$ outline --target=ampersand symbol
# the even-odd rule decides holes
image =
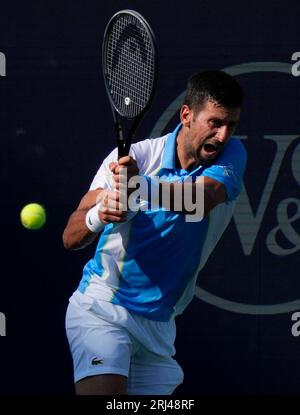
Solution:
[[[291,224],[300,218],[300,200],[295,198],[287,198],[279,203],[277,210],[277,217],[278,225],[271,231],[267,237],[266,243],[268,248],[270,252],[276,255],[286,256],[292,254],[296,252],[300,249],[300,236],[295,230]],[[279,231],[281,231],[287,240],[295,246],[289,248],[283,248],[277,243],[276,236]],[[288,217],[288,208],[290,204],[294,204],[296,207],[296,212],[292,216]]]

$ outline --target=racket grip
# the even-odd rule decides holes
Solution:
[[[125,141],[121,140],[118,140],[118,159],[120,159],[120,158],[128,155],[128,151]]]
[[[117,137],[118,155],[118,159],[127,155],[128,155],[128,151],[127,149],[126,142],[124,139],[122,127],[121,123],[119,119],[117,119],[117,120],[115,123],[115,129]]]

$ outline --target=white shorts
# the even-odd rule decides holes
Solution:
[[[74,373],[75,382],[88,376],[104,374],[117,374],[126,376],[128,380],[128,394],[141,395],[171,395],[175,389],[183,380],[183,372],[179,365],[172,357],[175,353],[174,342],[176,333],[174,320],[167,322],[153,321],[138,315],[129,313],[125,308],[102,300],[95,300],[88,296],[76,291],[70,299],[70,303],[67,310],[66,319],[66,331],[73,359]]]

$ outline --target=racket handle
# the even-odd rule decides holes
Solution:
[[[119,159],[124,156],[128,155],[127,149],[126,146],[126,142],[124,139],[122,127],[120,120],[117,120],[115,123],[115,128],[117,137],[118,155],[118,159]]]
[[[125,140],[124,140],[121,123],[119,123],[118,130],[117,135],[118,133],[118,158],[120,158],[129,154],[130,147],[136,131],[141,121],[144,114],[142,113],[135,118],[133,123],[128,133],[127,141]]]
[[[126,144],[124,140],[118,140],[118,159],[120,159],[120,158],[128,155],[128,150]]]

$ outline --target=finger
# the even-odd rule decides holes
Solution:
[[[120,195],[118,191],[114,190],[115,191],[109,191],[109,195],[108,200],[120,201]]]
[[[117,174],[119,175],[113,175],[113,179],[114,183],[122,183],[125,185],[132,179],[134,179],[139,177],[139,176],[138,172],[132,172],[131,174],[127,175]],[[138,182],[138,178],[136,182],[135,180],[135,183]]]
[[[121,174],[125,175],[127,173],[128,167],[126,166],[121,165],[117,165],[114,170],[114,174]]]
[[[118,165],[118,163],[117,162],[110,162],[109,164],[109,168],[113,173],[115,169]]]
[[[114,200],[109,200],[108,205],[107,203],[106,209],[111,210],[119,211],[121,212],[126,210],[126,205],[123,205],[125,204]]]
[[[127,175],[117,174],[115,175],[113,175],[113,179],[115,183],[124,183],[122,184],[126,185],[129,179]]]
[[[114,174],[113,177],[114,182],[118,183],[119,182],[121,181],[120,175],[118,174]]]
[[[125,156],[121,158],[118,161],[119,166],[122,165],[122,166],[137,165],[136,162],[137,161],[130,156]]]
[[[119,212],[109,211],[111,212],[102,215],[101,220],[105,224],[113,222],[118,222],[116,223],[125,222],[126,220],[126,216],[124,215],[120,215],[116,214]]]
[[[128,156],[124,156],[119,159],[118,162],[119,165],[125,165],[129,163],[130,165],[131,161],[132,160],[133,160],[131,156],[127,155]]]
[[[114,200],[109,200],[104,204],[100,204],[99,208],[99,212],[102,213],[106,213],[111,210],[118,211],[122,212],[121,211],[125,210],[124,208],[124,204],[121,204],[121,203]]]
[[[105,206],[111,198],[112,201],[113,200],[119,201],[120,199],[120,197],[119,192],[115,191],[103,191],[99,196],[97,200],[97,203],[101,203],[100,204]]]
[[[119,198],[121,199],[122,195],[121,197],[120,193],[123,193],[123,196],[127,191],[127,183],[120,182],[116,182],[115,189],[116,187],[116,189],[119,193]]]
[[[122,210],[111,209],[107,207],[108,208],[104,208],[99,214],[103,216],[111,215],[121,217],[125,217],[127,216],[127,212]]]

